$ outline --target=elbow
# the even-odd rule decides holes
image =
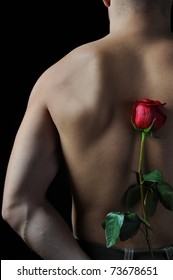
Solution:
[[[11,226],[9,227],[12,227],[15,231],[19,222],[18,221],[18,215],[16,214],[16,210],[13,206],[12,208],[9,204],[8,206],[3,203],[2,208],[2,217],[5,222]]]
[[[8,222],[10,215],[10,214],[7,208],[6,207],[5,208],[3,204],[1,214],[3,220],[8,223]]]
[[[13,206],[15,205],[8,205],[5,203],[3,203],[2,208],[2,214],[1,214],[4,221],[17,233],[18,233],[22,238],[24,225],[26,221],[26,211],[23,206],[24,205]]]
[[[13,215],[13,211],[9,208],[11,207],[9,207],[3,203],[2,205],[2,209],[1,214],[3,219],[6,223],[11,224],[12,217]]]

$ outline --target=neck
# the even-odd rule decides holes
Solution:
[[[140,7],[136,7],[135,4],[122,7],[122,0],[113,0],[113,2],[109,9],[110,27],[110,34],[124,34],[137,35],[137,36],[141,35],[145,35],[150,36],[167,34],[171,33],[171,8],[168,4],[162,7],[154,7],[153,9],[145,6]]]

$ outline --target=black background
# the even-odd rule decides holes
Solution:
[[[3,187],[6,169],[15,136],[23,116],[29,96],[33,86],[40,75],[49,67],[60,59],[70,51],[80,45],[100,38],[106,35],[109,31],[109,24],[107,10],[104,6],[101,0],[89,0],[85,1],[79,0],[73,1],[41,1],[40,7],[38,2],[26,1],[20,2],[14,1],[10,4],[6,3],[2,9],[4,16],[1,25],[1,79],[1,129],[0,133],[1,153],[0,167],[1,199],[2,197]],[[1,259],[40,259],[37,255],[29,249],[17,234],[0,218],[0,241]],[[62,169],[51,185],[47,195],[50,200],[70,225],[70,212],[66,210],[71,203],[70,194],[63,169]]]

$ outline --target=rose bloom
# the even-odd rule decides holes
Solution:
[[[153,131],[155,131],[161,128],[164,124],[167,118],[165,114],[162,112],[163,106],[167,103],[163,103],[163,104],[159,101],[155,101],[148,99],[144,99],[140,100],[135,100],[134,103],[132,110],[132,121],[136,128],[142,130],[150,127],[152,124],[153,122],[153,125],[151,129]]]

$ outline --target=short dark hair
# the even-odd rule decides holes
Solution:
[[[169,4],[171,8],[171,0],[130,0],[126,1],[120,0],[123,6],[132,5],[136,6],[136,8],[142,11],[155,10],[160,10],[163,14],[168,12]]]

